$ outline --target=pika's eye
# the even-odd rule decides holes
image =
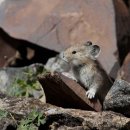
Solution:
[[[73,51],[72,54],[76,54],[76,51]]]

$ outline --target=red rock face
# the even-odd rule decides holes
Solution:
[[[118,73],[118,78],[121,79],[126,80],[124,81],[130,82],[130,54],[129,52],[125,59],[123,64]]]
[[[82,43],[88,40],[92,41],[92,42],[101,46],[102,51],[99,59],[101,63],[108,73],[109,73],[111,69],[116,61],[114,54],[115,51],[117,50],[116,45],[117,40],[116,35],[115,17],[114,6],[112,0],[107,1],[103,0],[98,1],[92,0],[54,0],[44,0],[40,1],[32,0],[28,1],[24,0],[20,1],[14,0],[12,1],[7,1],[3,2],[0,6],[0,25],[12,36],[16,38],[24,39],[37,44],[44,47],[58,51],[60,51],[67,47],[71,45],[71,44]],[[119,3],[121,7],[124,3]]]
[[[115,9],[116,15],[115,19],[116,21],[116,31],[117,41],[117,45],[119,53],[119,60],[121,65],[122,65],[124,60],[126,56],[130,51],[130,43],[129,45],[130,39],[130,19],[129,15],[130,17],[130,12],[127,7],[128,6],[126,2],[126,5],[122,3],[124,2],[121,0],[114,0]]]
[[[8,45],[7,41],[6,43],[0,36],[0,67],[6,66],[5,65],[8,60],[9,59],[15,55],[16,51],[15,49]]]

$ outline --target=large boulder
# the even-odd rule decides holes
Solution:
[[[95,97],[94,99],[90,100],[88,99],[86,95],[86,91],[80,84],[69,78],[61,74],[57,73],[53,75],[52,75],[49,73],[45,75],[40,75],[39,77],[39,81],[41,84],[44,90],[46,97],[46,102],[54,105],[66,108],[74,108],[78,109],[89,110],[102,111],[102,102],[99,101],[100,97]]]
[[[116,35],[115,17],[115,13],[113,4],[113,0],[106,1],[102,0],[98,1],[86,0],[55,0],[55,2],[52,0],[47,0],[37,1],[33,0],[29,1],[24,0],[20,1],[14,0],[9,1],[7,0],[3,0],[0,5],[0,26],[13,37],[21,39],[24,39],[37,44],[44,47],[58,51],[60,51],[67,47],[71,44],[79,43],[83,43],[84,41],[91,40],[92,42],[100,45],[102,49],[101,55],[99,59],[108,73],[109,73],[114,64],[115,64],[116,60],[114,53],[117,50],[116,45],[117,40]],[[124,2],[118,2],[117,8],[124,7]],[[120,11],[125,13],[124,9]]]

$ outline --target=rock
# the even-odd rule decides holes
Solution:
[[[130,2],[130,0],[125,0],[123,1],[127,7],[128,8],[129,8]]]
[[[15,130],[16,128],[16,123],[15,125],[16,122],[10,118],[3,118],[1,119],[0,120],[0,130]]]
[[[122,66],[121,67],[118,72],[117,78],[120,79],[124,80],[128,82],[130,82],[130,52],[129,52],[124,61]]]
[[[41,74],[43,72],[44,68],[45,67],[41,64],[34,64],[26,67],[16,68],[1,68],[0,71],[0,91],[8,95],[15,96],[19,96],[34,97],[39,99],[40,98],[44,103],[45,101],[45,97],[44,92],[40,84],[37,79],[38,74]]]
[[[46,97],[46,102],[48,103],[62,107],[69,108],[76,108],[86,110],[93,110],[100,111],[102,110],[102,106],[99,100],[96,98],[93,100],[89,100],[86,95],[86,90],[82,87],[75,81],[61,74],[58,74],[58,73],[54,75],[53,76],[49,74],[44,76],[44,75],[39,77],[39,80],[41,84],[43,87]]]
[[[102,54],[99,59],[103,65],[106,71],[109,73],[113,66],[116,60],[114,53],[117,49],[116,44],[117,39],[116,37],[115,14],[112,0],[106,1],[102,0],[98,1],[84,0],[66,0],[55,0],[55,2],[52,0],[34,1],[36,0],[26,1],[27,0],[17,1],[18,0],[8,1],[6,0],[1,3],[0,8],[0,23],[1,27],[13,37],[26,40],[41,46],[57,51],[61,51],[67,47],[73,44],[79,43],[79,44],[89,40],[93,41],[92,42],[100,45],[102,49]],[[119,9],[124,6],[122,2],[118,2],[120,7]],[[125,34],[121,30],[122,36]],[[123,12],[125,9],[120,10]],[[38,14],[37,12],[38,9]],[[26,16],[25,14],[26,11]]]
[[[130,117],[130,83],[126,82],[126,81],[119,79],[121,80],[116,80],[114,84],[111,88],[106,97],[104,103],[104,109],[106,110],[110,110],[121,113],[125,115]]]
[[[69,129],[76,130],[117,130],[122,129],[129,130],[130,128],[130,119],[120,114],[114,112],[108,111],[100,112],[86,111],[75,109],[66,109],[59,107],[54,106],[49,104],[45,104],[36,99],[30,98],[31,99],[19,98],[8,97],[2,94],[0,94],[0,109],[5,111],[11,114],[13,119],[14,122],[15,120],[15,124],[14,126],[12,122],[10,122],[13,127],[14,128],[18,127],[18,124],[16,124],[22,120],[20,119],[26,119],[26,118],[31,111],[34,110],[37,112],[40,112],[44,114],[45,116],[42,120],[46,121],[41,125],[40,124],[39,129],[45,129],[67,130],[71,130]],[[38,126],[35,125],[37,119],[35,119],[35,122],[31,122],[31,117],[28,124],[25,125],[29,125],[29,123],[33,123],[36,127],[38,130]],[[0,128],[5,125],[4,123],[2,124],[0,123]],[[4,119],[0,119],[0,122],[2,120]],[[8,118],[6,117],[5,117],[6,119]],[[8,123],[8,125],[7,128],[9,125]]]
[[[10,46],[10,45],[7,44],[10,42],[5,41],[3,37],[3,33],[2,32],[0,28],[0,67],[6,66],[5,65],[9,59],[13,59],[12,58],[15,54],[16,53],[16,49],[15,48]]]
[[[119,60],[121,65],[122,65],[125,58],[128,53],[129,51],[130,53],[130,43],[129,45],[130,39],[130,32],[129,28],[130,24],[130,12],[126,5],[124,4],[122,0],[114,0],[113,3],[114,1],[115,11],[116,28],[117,44],[119,56]]]
[[[41,63],[45,64],[47,62],[48,58],[52,57],[58,54],[56,51],[50,50],[39,46],[31,43],[31,42],[24,40],[14,38],[7,34],[4,30],[0,28],[0,47],[1,45],[0,52],[0,67],[21,67],[31,65],[33,63]]]

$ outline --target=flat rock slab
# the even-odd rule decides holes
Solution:
[[[62,107],[71,108],[75,108],[87,110],[93,110],[100,111],[102,110],[102,106],[99,100],[98,99],[94,99],[90,101],[87,97],[85,93],[86,93],[86,90],[73,80],[68,78],[69,77],[64,76],[61,74],[56,74],[52,76],[53,75],[49,74],[48,75],[41,77],[39,77],[39,80],[43,87],[46,97],[46,102],[55,105]]]
[[[110,110],[122,113],[123,114],[130,117],[130,83],[127,82],[123,80],[117,80],[111,88],[106,97],[104,103],[104,109],[109,110]]]

